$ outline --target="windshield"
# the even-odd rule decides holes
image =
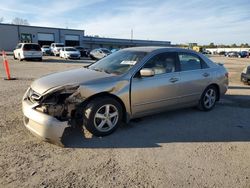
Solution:
[[[65,48],[65,51],[78,51],[74,48]]]
[[[105,54],[111,53],[109,50],[105,49],[101,49],[102,52],[107,53]]]
[[[110,55],[104,58],[90,66],[89,65],[89,69],[95,70],[98,71],[102,71],[108,73],[117,74],[119,75],[125,73],[129,70],[137,63],[143,59],[147,54],[146,52],[133,51],[129,51],[127,50],[125,51],[120,51]]]

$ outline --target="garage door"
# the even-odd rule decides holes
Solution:
[[[78,35],[65,35],[65,45],[68,46],[79,46],[80,42],[80,36]]]
[[[38,33],[38,42],[40,45],[41,46],[45,45],[49,45],[54,42],[54,34],[46,33]]]
[[[79,41],[79,35],[65,35],[65,40],[72,41]]]
[[[38,33],[38,41],[54,41],[54,34],[40,33]]]

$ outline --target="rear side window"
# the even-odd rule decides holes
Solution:
[[[29,50],[40,51],[41,49],[39,45],[35,44],[24,44],[23,49],[24,50]]]
[[[22,44],[18,44],[16,47],[16,49],[20,49],[22,46]]]
[[[204,68],[208,68],[207,64],[200,58],[197,56],[193,54],[183,53],[179,53],[179,58],[181,71],[185,71],[196,70]]]

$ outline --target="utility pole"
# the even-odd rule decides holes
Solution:
[[[133,40],[133,29],[131,29],[131,40]]]

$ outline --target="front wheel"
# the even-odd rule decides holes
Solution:
[[[84,110],[84,125],[89,132],[96,136],[105,136],[110,134],[114,132],[118,127],[121,123],[122,119],[122,108],[119,102],[109,97],[105,97],[103,98],[98,98],[93,100],[88,104]]]
[[[216,103],[217,98],[218,96],[218,92],[216,87],[214,86],[209,86],[203,93],[200,99],[198,107],[199,109],[205,111],[209,111],[213,109]]]

